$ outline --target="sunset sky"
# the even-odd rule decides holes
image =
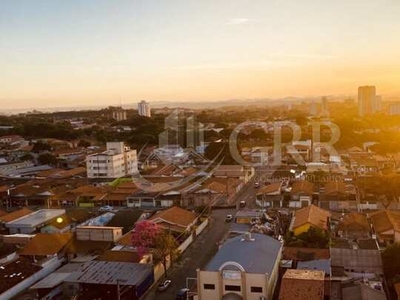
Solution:
[[[359,85],[374,84],[381,95],[400,95],[400,0],[255,0],[251,1],[239,0],[128,0],[71,0],[67,1],[43,0],[1,0],[0,6],[0,108],[10,108],[104,104],[133,103],[141,99],[152,101],[207,101],[234,98],[251,98],[345,94],[355,95]]]

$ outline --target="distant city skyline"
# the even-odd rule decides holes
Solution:
[[[250,3],[240,0],[202,1],[123,1],[99,0],[56,2],[48,0],[0,2],[0,97],[1,109],[10,109],[104,105],[129,104],[145,99],[150,102],[161,101],[217,101],[231,99],[278,98],[292,96],[357,95],[357,86],[376,85],[383,96],[400,96],[400,63],[397,58],[400,48],[400,18],[400,1],[355,0],[350,3],[310,0],[300,2],[290,1],[267,1],[257,0]]]

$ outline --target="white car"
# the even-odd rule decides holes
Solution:
[[[254,184],[254,188],[259,188],[260,187],[260,183],[259,182],[255,182]]]
[[[225,222],[229,223],[230,222],[233,220],[233,215],[229,214],[228,214],[225,219]]]
[[[159,292],[160,291],[164,291],[169,287],[172,282],[171,280],[167,279],[163,281],[164,282],[159,283],[157,288]]]
[[[108,212],[113,211],[113,207],[108,205],[100,207],[99,211],[104,212]]]

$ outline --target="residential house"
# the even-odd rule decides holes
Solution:
[[[213,175],[215,177],[232,178],[236,178],[240,180],[245,184],[246,183],[255,175],[255,171],[253,167],[247,167],[240,165],[220,165],[214,170]]]
[[[273,296],[278,276],[279,263],[281,258],[282,244],[273,238],[262,234],[246,234],[243,236],[237,236],[227,240],[221,247],[205,268],[197,270],[197,296],[199,300],[218,299],[244,299],[253,300],[266,299],[270,300]]]
[[[353,239],[363,239],[370,238],[371,234],[370,235],[371,229],[367,218],[363,213],[351,212],[353,213],[346,214],[340,222],[337,228],[339,236],[344,238]]]
[[[212,177],[199,184],[194,184],[188,187],[182,195],[182,200],[181,205],[185,207],[190,207],[211,205],[212,206],[217,205],[221,205],[232,204],[232,201],[234,201],[235,197],[242,187],[244,183],[240,180],[235,178],[230,178]]]
[[[50,234],[46,233],[37,233],[21,250],[17,251],[20,256],[32,256],[37,260],[39,256],[44,258],[51,257],[55,255],[63,256],[65,252],[66,247],[73,237],[73,233],[54,233]]]
[[[281,192],[282,182],[275,182],[261,187],[257,193],[256,198],[256,204],[261,207],[266,208],[280,208],[284,206],[283,204],[283,200],[284,198],[282,193]]]
[[[371,214],[370,218],[374,233],[375,233],[377,238],[381,243],[385,242],[389,244],[396,242],[400,242],[400,212],[396,211],[383,210],[383,211],[376,212]]]
[[[75,235],[67,246],[65,250],[66,255],[69,262],[83,262],[93,260],[100,255],[106,251],[106,250],[111,248],[113,243],[112,241],[92,241],[94,240],[89,241],[85,239],[79,240],[76,235]]]
[[[324,271],[316,270],[302,270],[290,269],[285,272],[282,281],[279,296],[279,300],[290,300],[294,299],[299,300],[324,300],[324,287],[325,275]]]
[[[5,227],[8,229],[11,234],[22,233],[26,234],[35,233],[39,232],[41,228],[46,226],[50,224],[55,220],[66,214],[64,209],[42,209],[37,211],[36,211],[24,216],[9,222],[5,223]]]
[[[350,164],[352,171],[359,175],[360,176],[370,176],[379,172],[380,168],[378,163],[373,157],[368,154],[360,154],[354,153],[350,155]]]
[[[73,220],[66,214],[64,214],[54,219],[49,223],[41,228],[40,227],[40,232],[43,233],[62,233],[69,232],[73,230],[74,224]]]
[[[198,217],[198,215],[194,213],[181,208],[176,206],[158,212],[149,219],[151,221],[155,223],[163,229],[178,233],[186,232],[190,231],[192,226],[196,224]]]
[[[25,141],[25,140],[22,136],[18,135],[2,135],[4,136],[0,136],[0,144],[7,145],[13,145],[21,143]]]
[[[320,195],[319,204],[320,207],[325,209],[332,210],[340,211],[345,210],[356,210],[358,202],[355,188],[353,184],[342,181],[331,181],[326,183],[323,190]]]
[[[0,230],[2,231],[6,229],[5,224],[32,213],[32,211],[24,207],[20,209],[9,213],[4,214],[1,216],[0,217]]]
[[[137,189],[130,195],[126,198],[127,200],[127,207],[149,208],[166,207],[172,206],[173,205],[172,201],[166,200],[168,201],[162,202],[160,201],[162,200],[158,200],[159,192],[157,191],[151,191],[139,189]]]
[[[312,204],[312,199],[314,191],[314,184],[308,181],[302,180],[300,181],[295,181],[292,186],[290,193],[289,207],[292,208],[300,208],[308,206]]]
[[[296,236],[308,231],[312,227],[318,228],[325,231],[329,231],[329,219],[331,215],[330,212],[320,208],[314,205],[311,205],[296,211],[294,214],[292,221],[290,225],[290,229],[294,234]]]

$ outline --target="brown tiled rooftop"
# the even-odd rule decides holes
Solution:
[[[19,252],[20,255],[29,255],[42,256],[53,255],[58,253],[63,250],[64,247],[69,243],[73,236],[73,233],[66,233],[58,234],[54,233],[50,234],[43,233],[35,234],[35,237],[22,249]]]
[[[319,207],[314,205],[309,206],[301,209],[295,212],[295,220],[292,228],[296,228],[303,225],[308,223],[316,227],[326,230],[328,229],[328,225],[327,220],[329,216],[330,218],[330,212],[320,208]]]
[[[7,214],[0,217],[0,222],[1,222],[5,223],[10,222],[27,215],[31,213],[32,213],[32,211],[26,208],[23,208],[18,210]]]
[[[194,222],[196,220],[197,216],[196,214],[179,207],[175,206],[174,206],[170,208],[162,211],[160,211],[151,217],[150,220],[162,219],[169,223],[170,223],[183,226],[187,226]]]

